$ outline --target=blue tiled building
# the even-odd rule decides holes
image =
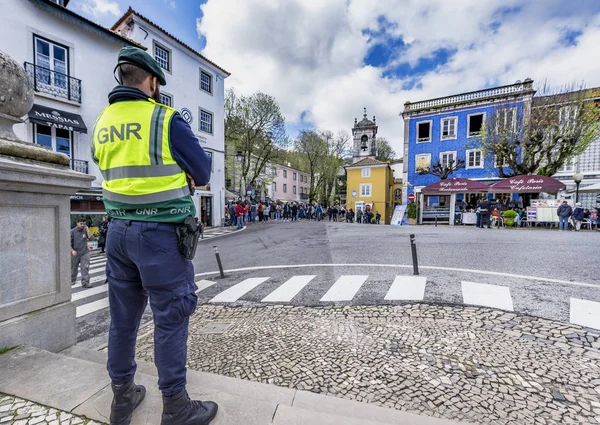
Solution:
[[[531,107],[534,92],[532,79],[527,79],[522,82],[483,90],[416,102],[406,102],[402,116],[404,120],[404,150],[403,203],[407,203],[407,194],[418,192],[424,187],[440,180],[437,176],[418,173],[419,168],[430,168],[438,162],[445,165],[450,162],[465,161],[465,167],[454,172],[450,177],[467,178],[483,182],[489,182],[499,180],[498,165],[493,157],[485,157],[482,151],[477,148],[477,137],[480,133],[481,127],[486,121],[486,117],[493,112],[501,110],[503,115],[498,114],[504,125],[520,126],[520,121]]]

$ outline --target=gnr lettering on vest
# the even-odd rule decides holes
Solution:
[[[138,140],[142,139],[139,133],[141,129],[141,124],[137,123],[127,123],[125,124],[121,124],[118,128],[114,126],[111,126],[108,128],[105,127],[98,130],[97,135],[98,143],[103,144],[107,143],[109,140],[112,144],[116,139],[121,141],[126,140],[130,140],[133,134]]]
[[[191,213],[191,207],[186,207],[182,208],[174,208],[170,210],[170,214],[172,215],[177,214]]]
[[[154,208],[150,209],[137,209],[136,212],[137,215],[154,215],[158,213],[158,209],[157,208]]]

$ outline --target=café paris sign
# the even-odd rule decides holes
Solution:
[[[544,180],[542,179],[533,177],[529,178],[525,178],[521,177],[522,178],[509,178],[508,181],[510,189],[514,191],[541,191],[543,188]]]
[[[466,181],[454,180],[450,180],[452,181],[441,181],[439,185],[439,191],[442,192],[463,192],[467,190],[468,185]]]

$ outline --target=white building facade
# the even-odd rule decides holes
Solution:
[[[71,168],[96,177],[91,191],[72,197],[72,215],[97,215],[96,220],[104,210],[101,194],[102,177],[98,167],[90,159],[90,137],[95,120],[107,104],[107,95],[116,84],[113,75],[113,70],[119,50],[124,47],[135,43],[96,24],[67,9],[69,0],[4,0],[2,4],[3,18],[0,27],[0,48],[25,68],[34,85],[34,105],[24,123],[13,126],[16,134],[22,140],[43,145],[50,149],[66,154],[71,158]]]
[[[69,9],[69,0],[2,0],[3,19],[0,28],[0,49],[23,66],[32,80],[34,87],[34,105],[23,123],[14,126],[15,134],[24,141],[38,144],[71,157],[71,168],[95,177],[91,190],[73,195],[71,204],[72,216],[86,215],[95,224],[104,212],[101,189],[103,180],[100,171],[90,156],[90,138],[95,120],[108,103],[108,93],[117,85],[113,72],[120,49],[125,46],[136,46],[145,49],[154,56],[162,52],[154,49],[155,45],[163,46],[170,54],[170,71],[165,72],[168,84],[165,88],[164,102],[181,111],[190,124],[205,150],[211,155],[213,167],[210,185],[199,189],[196,196],[198,214],[208,225],[220,225],[224,215],[224,129],[223,122],[224,80],[229,74],[154,26],[129,10],[120,21],[127,35],[100,26]],[[198,81],[194,91],[190,86],[190,81]],[[140,38],[140,44],[133,40],[133,36]],[[129,29],[130,17],[135,24]],[[145,37],[144,29],[153,36]]]
[[[175,108],[190,125],[205,151],[212,157],[211,180],[209,184],[198,188],[194,196],[199,217],[207,226],[219,226],[223,223],[225,207],[225,163],[224,140],[224,81],[230,74],[166,31],[156,24],[130,8],[112,28],[115,32],[143,45],[164,70],[167,84],[161,88],[162,103]]]

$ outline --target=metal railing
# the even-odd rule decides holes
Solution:
[[[520,83],[471,92],[450,96],[415,102],[413,103],[409,102],[405,103],[404,113],[422,109],[440,107],[453,104],[490,98],[508,96],[521,94],[533,91],[533,80],[525,80],[524,82]]]
[[[81,80],[70,76],[41,66],[26,62],[25,65],[25,70],[27,74],[31,79],[36,92],[48,94],[57,97],[66,99],[77,103],[81,103]]]
[[[78,172],[86,174],[88,174],[88,161],[83,160],[71,159],[70,162],[71,169]]]

